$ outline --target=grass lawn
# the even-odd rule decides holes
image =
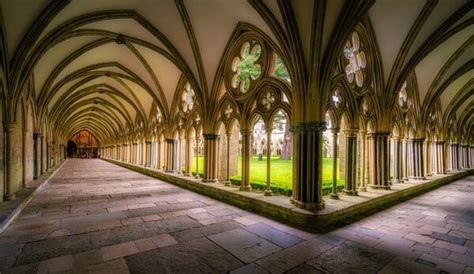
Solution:
[[[273,192],[278,192],[282,194],[291,195],[292,183],[292,160],[281,160],[279,156],[271,156],[271,184]],[[264,189],[266,184],[266,157],[263,157],[263,161],[258,161],[258,156],[253,156],[250,161],[250,180],[253,188]],[[329,193],[332,186],[332,158],[323,158],[323,172],[322,176],[323,186],[323,193]],[[238,163],[238,174],[230,178],[235,183],[239,183],[241,179],[241,159],[239,156]],[[199,157],[199,172],[203,173],[203,157]],[[338,179],[338,188],[341,189],[344,185],[344,180],[339,178]],[[196,169],[196,159],[194,156],[193,161],[193,173]]]

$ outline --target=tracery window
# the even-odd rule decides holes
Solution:
[[[239,56],[234,57],[231,65],[232,70],[234,73],[231,82],[232,87],[236,89],[238,88],[241,93],[247,93],[250,88],[251,81],[253,81],[259,78],[261,74],[262,70],[260,64],[257,63],[261,56],[262,50],[261,46],[255,42],[251,42],[253,43],[247,41],[242,45]]]
[[[290,78],[289,73],[281,57],[277,56],[276,55],[274,66],[274,73],[273,71],[274,76],[275,76],[289,82],[291,82]]]
[[[361,45],[359,36],[356,31],[352,35],[351,40],[346,42],[344,49],[344,54],[345,58],[349,61],[345,68],[345,72],[348,80],[352,84],[355,78],[355,82],[358,87],[362,87],[364,82],[364,75],[363,70],[366,66],[366,58],[365,54],[361,49]]]

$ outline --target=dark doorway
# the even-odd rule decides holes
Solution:
[[[68,141],[67,148],[67,156],[70,157],[75,157],[77,152],[77,148],[75,142],[71,141]]]

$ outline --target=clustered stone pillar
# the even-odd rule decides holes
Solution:
[[[251,190],[251,188],[249,180],[249,163],[251,155],[251,148],[250,139],[251,131],[249,130],[241,130],[242,146],[242,176],[240,190],[247,191]]]
[[[217,165],[218,145],[220,136],[216,134],[203,134],[204,138],[204,175],[203,182],[218,182],[217,176],[218,172],[217,171]]]
[[[368,135],[369,143],[369,157],[370,177],[369,175],[370,183],[370,187],[377,189],[390,189],[389,182],[389,172],[388,149],[388,137],[389,133],[372,133]]]
[[[310,210],[320,209],[324,209],[324,201],[322,198],[321,186],[322,174],[322,134],[325,129],[325,122],[313,122],[311,123],[303,123],[297,124],[292,127],[293,136],[294,152],[293,170],[294,172],[293,193],[291,201],[298,207]]]
[[[191,136],[188,136],[186,140],[186,146],[185,151],[186,149],[185,156],[186,154],[185,165],[185,174],[188,176],[192,176],[192,161],[193,157],[192,144],[193,140]]]
[[[408,164],[409,160],[408,153],[408,138],[404,137],[402,141],[402,156],[403,154],[402,161],[402,179],[405,181],[409,180],[408,179],[408,168],[409,170]]]
[[[226,134],[227,140],[226,144],[227,148],[226,163],[226,178],[225,185],[227,186],[231,184],[230,179],[230,143],[232,135],[232,132],[227,132]]]
[[[5,155],[6,159],[6,188],[4,200],[8,201],[9,200],[15,200],[15,194],[13,188],[13,179],[14,181],[13,174],[14,165],[13,152],[14,143],[13,136],[13,132],[17,124],[10,122],[7,123],[5,123],[5,141],[6,141],[5,145],[6,151]]]
[[[338,138],[339,128],[332,128],[333,145],[332,148],[333,148],[332,155],[333,162],[332,177],[332,190],[330,196],[330,198],[335,199],[339,199],[339,196],[337,192],[337,168],[338,148]]]
[[[41,133],[35,133],[33,134],[34,146],[34,179],[37,179],[41,174],[41,160],[42,156],[41,141]]]
[[[357,195],[356,177],[357,149],[357,136],[358,130],[351,129],[347,130],[344,130],[346,140],[345,163],[345,186],[343,192],[348,195]]]
[[[469,162],[469,145],[465,144],[460,146],[462,147],[461,148],[462,154],[461,153],[462,159],[462,168],[464,169],[468,169],[470,167]]]
[[[434,174],[435,170],[435,165],[436,161],[434,161],[433,156],[436,152],[436,142],[432,142],[431,140],[427,140],[425,141],[424,152],[424,160],[425,158],[424,164],[425,172],[426,176],[430,176]]]
[[[358,148],[360,158],[359,163],[360,163],[358,167],[359,171],[359,178],[358,191],[362,191],[363,192],[367,191],[366,186],[367,164],[366,165],[367,160],[366,149],[366,131],[360,129],[359,134],[359,150]]]
[[[176,172],[176,168],[177,144],[177,140],[175,139],[166,139],[166,146],[167,144],[166,151],[166,172]]]
[[[444,154],[444,148],[445,142],[443,141],[436,141],[434,144],[434,153],[433,158],[435,165],[434,164],[435,170],[433,171],[437,174],[445,174],[446,172],[445,173]]]
[[[264,194],[266,196],[270,196],[272,195],[271,184],[271,139],[272,129],[273,128],[269,127],[267,128],[266,129],[267,136],[266,149],[267,159],[266,182],[266,188]]]
[[[156,146],[156,167],[157,169],[161,169],[163,165],[161,161],[161,138],[158,138]]]
[[[410,178],[419,180],[426,179],[424,173],[424,169],[423,148],[423,144],[424,138],[412,138],[408,140],[408,153],[407,157],[410,157]]]
[[[458,144],[456,143],[451,143],[449,147],[450,151],[450,169],[451,171],[455,171],[459,170],[458,161],[458,155],[457,157],[458,148],[457,150]]]
[[[403,175],[402,160],[403,156],[402,151],[402,144],[401,137],[392,137],[393,149],[393,183],[403,183]]]
[[[146,167],[151,167],[151,141],[149,140],[148,139],[145,143],[145,163],[144,163]]]

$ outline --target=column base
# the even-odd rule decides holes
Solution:
[[[15,194],[9,194],[8,196],[8,194],[4,196],[4,201],[11,201],[16,200],[16,198]]]
[[[392,181],[393,184],[400,183],[404,183],[404,180],[398,179],[396,179]]]
[[[230,186],[231,184],[232,183],[228,180],[224,181],[223,182],[225,186]]]
[[[412,176],[414,177],[409,177],[409,179],[416,180],[426,180],[426,177],[418,177]]]
[[[351,190],[343,189],[342,192],[347,195],[355,196],[359,195],[358,194],[356,190]]]
[[[265,196],[272,196],[272,190],[265,190],[264,195]]]
[[[245,186],[241,186],[240,189],[242,191],[251,191],[251,186],[249,185]]]
[[[299,208],[308,210],[312,211],[316,210],[320,210],[325,208],[325,203],[323,199],[320,203],[310,203],[302,202],[292,199],[291,201],[295,206]]]
[[[389,185],[386,186],[382,185],[369,185],[369,187],[371,187],[373,189],[382,189],[389,190],[391,189]]]
[[[365,187],[359,187],[358,190],[360,192],[367,192],[367,188]]]
[[[339,200],[339,195],[336,193],[330,193],[330,196],[328,196],[332,199]]]
[[[202,179],[202,182],[205,183],[214,183],[218,182],[218,179]]]
[[[167,170],[164,172],[169,173],[176,173],[176,170]]]

